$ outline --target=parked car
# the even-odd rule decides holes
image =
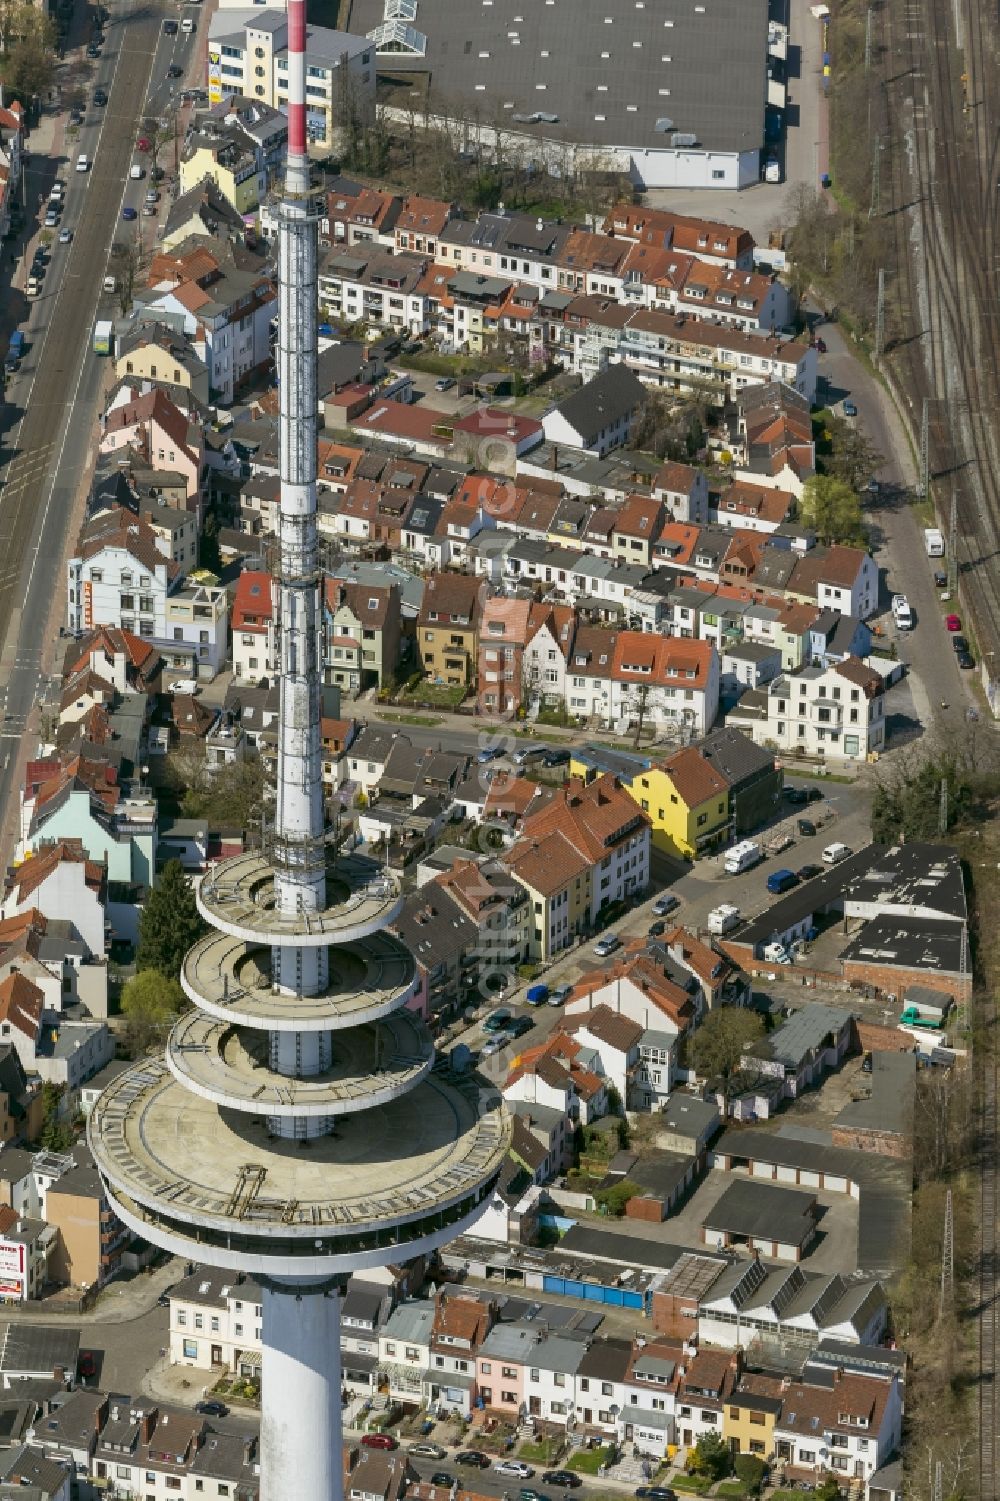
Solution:
[[[963,652],[968,652],[969,646],[967,639],[960,633],[952,635],[952,643],[953,649],[956,653]]]
[[[658,917],[665,917],[678,908],[681,900],[673,894],[664,894],[657,898],[652,905],[652,912]]]
[[[546,767],[553,767],[566,764],[571,760],[570,751],[563,749],[551,749],[545,753],[542,764]]]
[[[455,1477],[445,1472],[436,1472],[431,1477],[431,1484],[449,1489],[453,1487],[455,1483]]]
[[[550,753],[547,747],[541,746],[521,747],[515,751],[511,758],[515,765],[523,766],[534,760],[543,758]]]
[[[969,651],[964,650],[957,653],[956,659],[958,667],[962,670],[974,669],[975,664],[974,658]]]
[[[549,994],[548,986],[544,984],[539,984],[531,986],[527,990],[525,996],[526,1003],[535,1006],[544,1004],[547,1001]]]
[[[398,1441],[391,1435],[379,1432],[364,1433],[360,1441],[362,1446],[373,1449],[386,1450],[395,1450],[398,1446]]]
[[[852,400],[848,399],[843,401],[843,412],[846,417],[856,417],[858,414],[858,408]]]
[[[179,65],[173,64],[168,67],[167,74],[167,79],[176,79],[182,76],[183,70]]]
[[[798,884],[798,878],[793,870],[786,868],[781,868],[768,874],[766,882],[766,889],[770,894],[779,895],[791,889]]]
[[[948,614],[945,619],[945,623],[947,631],[953,633],[960,632],[962,628],[961,618],[956,614]]]
[[[435,390],[439,392],[444,392],[451,389],[456,384],[453,378],[444,376],[438,379],[435,383]]]
[[[808,800],[805,788],[786,785],[783,789],[783,794],[788,803],[794,805],[801,805],[807,803]]]
[[[521,1016],[516,1018],[512,1021],[507,1029],[508,1035],[513,1039],[517,1039],[524,1035],[534,1027],[534,1022],[532,1018],[525,1016]]]
[[[104,89],[100,88],[95,90],[92,97],[94,106],[104,108],[108,102],[108,94]]]
[[[222,1418],[228,1415],[229,1409],[223,1402],[216,1400],[207,1400],[199,1402],[195,1406],[195,1411],[202,1415]]]
[[[797,875],[800,881],[805,881],[811,879],[822,872],[822,866],[814,863],[808,863],[799,868]]]
[[[101,54],[100,46],[95,43],[90,43],[86,49],[86,54],[88,58],[95,59],[99,58]]]
[[[533,1467],[522,1461],[507,1459],[501,1459],[494,1462],[493,1467],[494,1472],[501,1475],[524,1479],[530,1479],[534,1474]]]
[[[59,231],[58,240],[60,244],[69,244],[72,240],[74,231],[70,228],[65,226]]]
[[[79,173],[86,173],[89,169],[90,164],[88,156],[84,153],[79,153],[76,163],[76,171]]]
[[[491,1462],[488,1456],[480,1451],[466,1450],[458,1453],[455,1457],[456,1463],[467,1466],[483,1469],[489,1468]]]
[[[163,21],[163,30],[165,34],[172,35],[176,35],[178,28],[178,24],[176,20],[168,19]]]
[[[133,221],[137,219],[138,215],[136,209],[129,205],[125,205],[122,210],[122,218],[127,221]]]
[[[948,584],[948,576],[946,571],[938,569],[934,571],[932,576],[935,587],[942,589],[946,588]]]
[[[477,764],[483,764],[488,763],[504,754],[503,746],[497,744],[491,744],[481,749],[477,756]]]
[[[411,1456],[436,1459],[445,1459],[447,1452],[445,1448],[434,1443],[418,1442],[409,1446],[408,1452]]]
[[[44,228],[55,228],[58,224],[58,214],[55,209],[50,208],[45,216],[44,223]]]
[[[483,1023],[483,1030],[488,1034],[495,1034],[507,1028],[512,1020],[512,1012],[507,1008],[497,1008],[486,1017]]]
[[[149,152],[151,149],[151,144],[150,139],[144,136],[140,136],[137,140],[136,145],[136,149],[141,152]]]
[[[518,1501],[550,1501],[550,1498],[543,1493],[531,1487],[521,1487],[518,1493]]]
[[[490,1037],[481,1048],[478,1055],[480,1059],[489,1057],[499,1053],[512,1042],[512,1038],[510,1032],[504,1031]]]
[[[548,1006],[558,1006],[563,1005],[572,992],[572,985],[567,984],[563,984],[552,989],[549,994],[548,1001]]]
[[[73,108],[70,112],[69,119],[70,125],[78,126],[82,124],[84,117],[82,111],[78,108]]]
[[[596,942],[593,952],[598,958],[605,958],[612,954],[620,945],[621,941],[617,935],[613,934],[607,934]]]
[[[817,827],[810,819],[800,818],[797,821],[797,831],[800,837],[813,837],[817,832]]]
[[[664,920],[655,920],[649,927],[647,931],[647,936],[654,938],[658,938],[666,932],[667,924]]]
[[[546,1483],[562,1487],[574,1489],[580,1486],[583,1482],[579,1474],[565,1470],[550,1470],[543,1473],[542,1480]]]
[[[852,853],[851,848],[842,842],[836,842],[822,850],[822,859],[825,864],[834,865],[849,857]]]
[[[636,1489],[635,1495],[642,1501],[677,1501],[676,1493],[668,1487],[654,1486],[643,1486]]]

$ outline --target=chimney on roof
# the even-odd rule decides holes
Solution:
[[[152,1407],[143,1412],[140,1425],[140,1441],[144,1444],[149,1444],[155,1427],[157,1409]],[[164,1417],[164,1423],[166,1423],[166,1417]]]

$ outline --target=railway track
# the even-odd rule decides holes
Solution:
[[[886,0],[882,8],[882,41],[889,61],[882,113],[888,145],[898,294],[902,320],[900,352],[895,356],[905,388],[913,392],[914,420],[919,427],[923,397],[930,399],[931,470],[941,478],[936,499],[943,524],[949,526],[953,484],[957,515],[957,562],[962,603],[977,638],[988,687],[1000,694],[1000,433],[1000,336],[997,257],[1000,252],[1000,112],[995,55],[996,8],[987,11],[977,0]],[[963,52],[957,51],[954,5],[959,5]]]
[[[980,1380],[979,1394],[980,1412],[979,1472],[981,1501],[992,1501],[997,1494],[998,1404],[996,1377],[997,1328],[997,1150],[997,1065],[989,1058],[983,1072],[981,1103],[982,1163],[980,1216],[982,1246],[980,1262],[979,1316]]]

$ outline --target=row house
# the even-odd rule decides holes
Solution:
[[[471,680],[478,663],[478,649],[481,615],[483,606],[481,581],[473,577],[456,574],[434,574],[427,579],[417,625],[417,642],[420,661],[427,677],[433,682],[465,687]]]
[[[324,211],[320,221],[321,236],[332,245],[380,244],[391,247],[395,242],[394,229],[403,203],[399,196],[343,179],[337,179],[327,192]]]
[[[816,397],[817,357],[813,347],[771,334],[749,333],[685,316],[651,311],[633,312],[621,327],[616,343],[618,356],[646,385],[677,392],[709,386],[731,400],[744,386],[781,381],[787,383],[812,403]],[[590,335],[593,323],[575,340],[574,369],[585,375],[604,361],[603,344]]]
[[[428,265],[426,259],[410,255],[397,255],[374,246],[364,247],[356,246],[351,249],[335,249],[328,254],[319,268],[318,291],[320,304],[327,316],[345,323],[371,324],[419,336],[429,331],[428,300],[420,290]]]
[[[98,444],[98,454],[122,457],[131,451],[147,465],[183,476],[187,507],[200,515],[200,495],[205,457],[204,435],[199,424],[189,419],[177,404],[161,388],[154,388],[145,394],[108,409],[102,418],[102,432]]]
[[[601,1032],[610,1030],[602,1012],[613,1011],[620,1020],[615,1039],[623,1058],[616,1061],[625,1073],[614,1081],[626,1108],[647,1110],[655,1108],[667,1100],[676,1082],[680,1040],[694,1025],[702,1010],[701,989],[665,949],[658,947],[646,953],[630,953],[606,970],[587,972],[575,983],[566,1007],[565,1025],[580,1040],[601,1039]],[[621,1030],[624,1022],[629,1024],[627,1035]],[[601,1047],[602,1058],[610,1042]]]
[[[6,238],[11,229],[12,219],[21,199],[24,129],[23,108],[16,99],[10,106],[0,106],[0,237]]]
[[[119,785],[116,770],[106,762],[77,753],[63,765],[60,761],[29,762],[22,791],[20,833],[16,858],[20,860],[46,846],[65,841],[77,841],[90,859],[106,865],[109,883],[125,886],[150,886],[153,880],[157,817],[155,801],[140,789],[130,791]]]
[[[479,991],[484,997],[507,988],[520,966],[529,960],[531,951],[531,916],[527,894],[498,860],[457,860],[450,870],[439,875],[433,884],[447,893],[477,929],[478,935],[475,947]]]
[[[607,1112],[607,1080],[587,1065],[584,1043],[557,1032],[538,1047],[526,1049],[519,1055],[503,1087],[504,1098],[510,1103],[530,1108],[542,1106],[559,1112],[568,1123],[567,1141],[570,1146],[576,1126],[589,1124]],[[570,1163],[556,1162],[556,1170],[560,1171]]]
[[[241,269],[228,252],[218,248],[206,249],[204,240],[200,236],[170,252],[153,256],[146,287],[136,299],[148,313],[179,325],[208,370],[210,399],[226,405],[232,402],[240,385],[269,366],[271,324],[277,313],[277,291],[269,276],[262,271]]]
[[[645,722],[659,726],[681,727],[700,737],[710,730],[718,713],[720,673],[718,652],[705,641],[686,641],[629,630],[616,633],[610,672],[608,724]],[[572,710],[572,692],[567,706]]]
[[[329,579],[325,583],[324,609],[325,627],[325,679],[354,696],[392,680],[402,659],[404,641],[399,588],[396,584],[376,585]]]
[[[273,581],[269,573],[256,570],[248,570],[241,573],[237,581],[232,610],[232,655],[233,675],[236,680],[252,684],[273,676],[278,666]]]
[[[605,234],[643,244],[676,250],[728,269],[752,270],[755,242],[750,231],[733,225],[677,214],[671,211],[623,202],[614,206],[607,215],[602,227]]]

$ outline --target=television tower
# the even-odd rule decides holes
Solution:
[[[324,821],[320,727],[321,580],[316,529],[317,395],[317,217],[311,193],[305,122],[305,0],[288,0],[288,160],[279,218],[281,487],[279,517],[280,712],[274,830],[264,849],[219,862],[198,884],[197,906],[212,929],[186,955],[179,980],[195,1008],[177,1020],[162,1056],[146,1058],[121,1074],[99,1099],[87,1123],[90,1144],[115,1213],[138,1235],[184,1258],[251,1274],[262,1285],[261,1501],[341,1501],[343,1494],[339,1297],[351,1272],[411,1259],[463,1233],[485,1209],[509,1145],[509,1123],[497,1090],[437,1059],[429,1033],[409,1006],[419,988],[412,954],[385,929],[402,908],[397,878],[363,857],[339,854]]]

